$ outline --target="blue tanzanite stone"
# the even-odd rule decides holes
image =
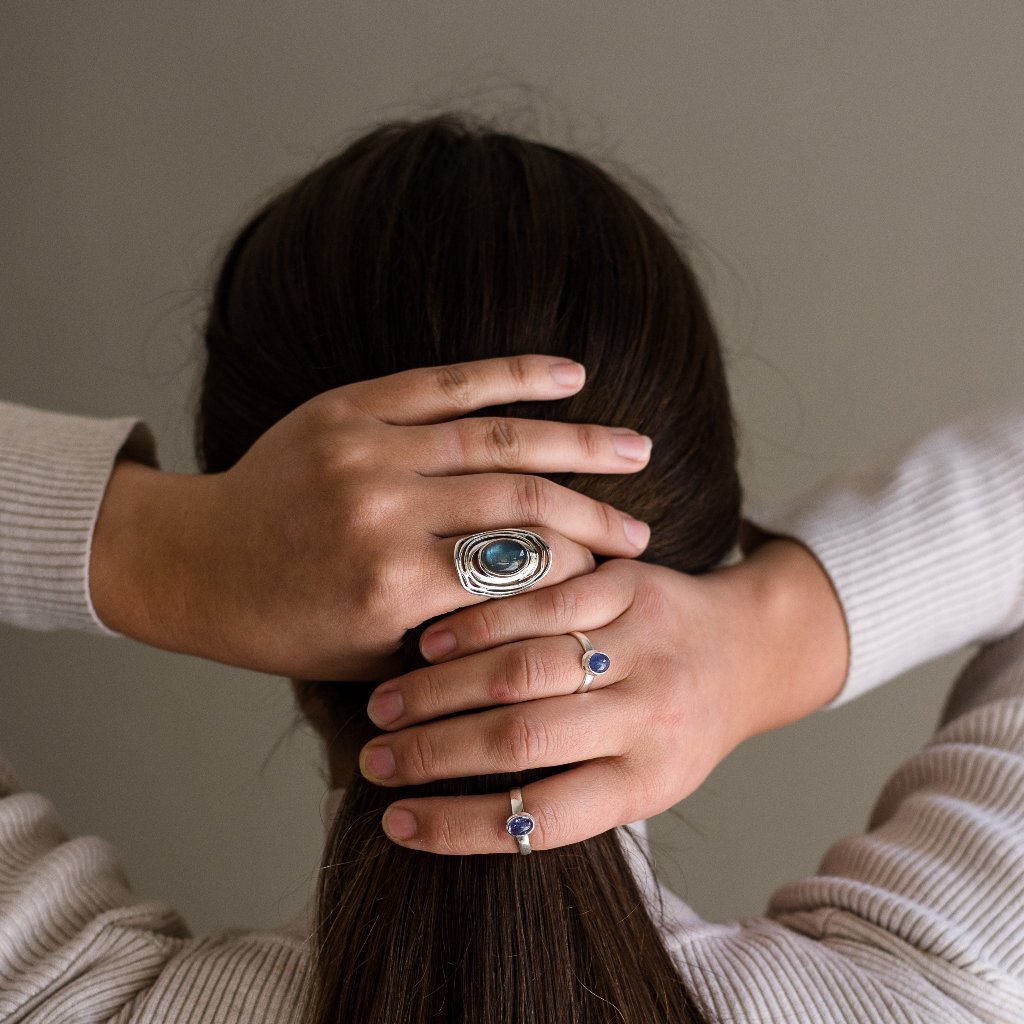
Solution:
[[[508,821],[506,825],[507,831],[513,836],[523,836],[527,835],[534,830],[535,822],[531,815],[525,814],[521,814],[513,815]]]
[[[603,674],[609,670],[611,662],[610,657],[605,653],[598,651],[593,651],[588,654],[586,667],[587,671],[593,674]]]
[[[491,543],[486,546],[480,556],[480,561],[484,568],[496,575],[512,575],[523,569],[528,564],[529,554],[524,546],[517,541],[507,540],[499,540]]]

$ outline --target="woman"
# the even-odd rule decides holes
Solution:
[[[315,929],[189,939],[169,911],[133,900],[111,877],[111,859],[58,840],[49,807],[3,800],[10,918],[2,976],[10,979],[8,1014],[144,1020],[295,1020],[324,1021],[748,1021],[1019,1020],[1024,1008],[1020,929],[1024,910],[1024,585],[1024,419],[1012,413],[981,415],[924,438],[893,470],[843,480],[759,524],[803,540],[767,539],[740,564],[724,566],[739,539],[741,505],[732,424],[717,338],[691,270],[665,234],[619,186],[578,156],[442,119],[375,130],[269,202],[242,231],[225,259],[211,307],[197,437],[207,478],[174,483],[191,513],[141,546],[131,526],[170,483],[153,470],[123,462],[113,476],[96,533],[92,599],[106,628],[200,654],[289,671],[303,707],[324,734],[338,798],[320,874]],[[718,926],[701,920],[655,882],[620,825],[681,800],[743,738],[845,700],[918,662],[974,640],[995,641],[962,674],[933,743],[894,774],[877,805],[870,834],[835,845],[816,876],[777,891],[766,916]],[[541,535],[555,553],[549,580],[517,596],[481,603],[455,585],[454,540],[467,533],[516,526]],[[314,614],[304,634],[268,639],[258,627],[289,604],[317,608],[325,580],[294,575],[287,553],[326,544],[334,513],[349,528],[347,593],[350,649],[323,653],[330,624]],[[565,356],[585,364],[589,382],[557,406],[534,358],[518,362],[517,389],[483,386],[460,361],[531,353]],[[142,547],[168,583],[140,609],[117,585],[124,552]],[[294,495],[316,495],[310,479],[346,480],[315,530],[304,511],[265,545]],[[531,858],[429,855],[518,851],[504,825],[513,786],[536,821]],[[654,442],[639,476],[611,458],[612,431],[627,423]],[[588,693],[577,693],[580,647],[566,630],[583,631],[612,661]],[[585,454],[570,452],[535,420],[592,424]],[[488,472],[497,466],[553,478],[523,486]],[[315,473],[288,469],[288,456],[313,450]],[[426,378],[399,370],[455,362],[458,369]],[[209,608],[227,609],[227,628],[209,636]],[[398,832],[397,810],[410,811],[417,831]],[[647,539],[611,508],[651,524]],[[478,462],[486,438],[505,457]],[[467,605],[422,634],[419,625]],[[426,637],[449,633],[448,651]]]

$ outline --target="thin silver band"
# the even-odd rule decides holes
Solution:
[[[589,639],[584,633],[577,631],[570,631],[570,635],[574,636],[583,646],[583,657],[584,679],[574,693],[582,693],[587,691],[590,687],[594,678],[594,674],[587,669],[585,663],[587,655],[595,650]]]
[[[529,817],[532,821],[532,816],[524,810],[521,787],[515,787],[510,790],[511,815],[506,826],[516,817]],[[521,835],[512,835],[518,845],[520,854],[527,855],[531,853],[529,833]]]

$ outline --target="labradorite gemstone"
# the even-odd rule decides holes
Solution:
[[[610,658],[606,653],[595,651],[588,656],[588,670],[593,674],[602,674],[608,670],[610,666]]]
[[[506,827],[508,832],[513,836],[523,836],[528,834],[534,830],[535,823],[532,817],[525,815],[515,815],[509,820]]]
[[[510,540],[499,540],[491,543],[486,546],[480,556],[480,562],[487,570],[497,575],[511,575],[521,570],[527,565],[529,554],[521,543]]]

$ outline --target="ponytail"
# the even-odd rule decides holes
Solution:
[[[701,1020],[662,941],[622,844],[637,841],[626,829],[614,829],[580,843],[520,856],[510,838],[510,855],[446,856],[412,850],[393,844],[379,824],[386,805],[404,796],[494,793],[542,777],[542,771],[449,780],[405,789],[385,789],[354,774],[329,829],[317,890],[313,954],[302,1024],[424,1024],[441,1021],[447,1024],[695,1024]],[[316,688],[320,698],[332,699],[323,684],[305,684]],[[378,732],[369,724],[360,744]],[[344,685],[347,706],[352,684]]]

